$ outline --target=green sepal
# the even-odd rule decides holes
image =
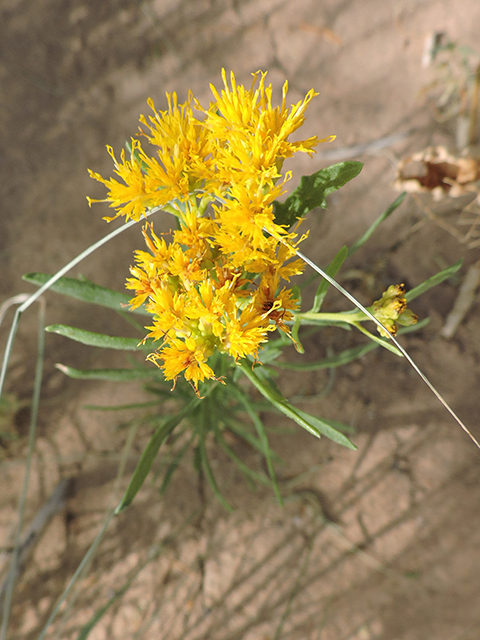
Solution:
[[[299,185],[283,203],[274,200],[274,211],[275,223],[290,228],[296,220],[303,217],[316,207],[326,208],[326,197],[340,188],[359,174],[363,166],[362,162],[354,161],[346,161],[324,168],[309,176],[302,176]]]
[[[299,332],[301,325],[300,319],[296,317],[294,320],[291,331],[291,336],[294,342],[297,352],[301,354],[305,354],[305,350],[300,340]]]

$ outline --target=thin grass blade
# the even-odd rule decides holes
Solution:
[[[7,578],[3,602],[0,602],[3,612],[0,630],[0,639],[5,640],[7,631],[14,585],[16,577],[20,547],[20,542],[23,523],[34,450],[42,381],[43,371],[45,340],[44,324],[45,320],[45,304],[42,299],[39,306],[37,344],[37,356],[35,370],[34,388],[32,398],[31,414],[28,437],[28,446],[24,480],[18,508],[18,523],[15,536],[14,548]]]
[[[470,431],[425,375],[419,368],[408,353],[396,339],[396,338],[390,335],[390,339],[399,350],[408,362],[431,391],[452,417],[473,442],[480,450],[480,444]],[[378,326],[388,333],[388,329],[351,294],[306,256],[289,245],[291,249],[295,251],[296,255],[302,259],[318,273],[330,281],[330,283]]]
[[[85,555],[83,557],[80,563],[56,604],[45,624],[40,635],[37,640],[44,640],[48,629],[65,601],[74,585],[82,574],[84,569],[88,564],[95,553],[97,548],[101,541],[111,521],[115,515],[115,512],[111,512],[107,517],[100,531]]]
[[[218,441],[221,447],[224,451],[237,466],[246,479],[254,482],[258,482],[266,486],[270,485],[268,478],[262,474],[256,472],[246,465],[234,452],[228,445],[225,440],[221,434],[218,438]]]
[[[159,490],[160,495],[164,494],[172,478],[174,473],[187,452],[191,445],[193,440],[193,436],[188,439],[188,440],[175,456],[171,463],[168,466],[163,476],[162,483]]]
[[[244,440],[253,448],[260,453],[263,454],[263,446],[260,440],[246,429],[237,421],[226,418],[225,423],[229,431],[230,431],[238,437]],[[282,460],[276,452],[270,449],[272,461],[281,462]],[[259,411],[254,403],[250,403],[254,411]],[[265,405],[271,408],[270,402]]]

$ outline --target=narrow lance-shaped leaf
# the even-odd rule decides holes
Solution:
[[[289,370],[306,372],[324,369],[330,369],[339,367],[344,365],[359,358],[380,346],[378,342],[370,341],[368,343],[347,349],[333,356],[324,358],[320,361],[307,363],[296,363],[282,362],[277,360],[272,363],[274,367]],[[429,318],[426,318],[421,321],[413,325],[402,327],[398,330],[398,335],[402,335],[420,330],[426,326],[429,322]],[[382,338],[383,342],[387,340]]]
[[[163,374],[158,368],[153,366],[149,368],[141,369],[99,369],[83,370],[77,369],[61,364],[55,366],[63,373],[69,377],[76,379],[89,380],[100,380],[116,382],[127,382],[157,379],[164,380]]]
[[[283,369],[295,371],[301,371],[306,372],[318,370],[335,368],[346,364],[357,359],[380,346],[373,342],[369,342],[366,344],[361,345],[343,351],[335,356],[328,357],[316,362],[304,363],[293,363],[276,361],[273,366]]]
[[[327,268],[325,272],[333,278],[337,274],[348,254],[348,250],[346,246],[341,248]],[[322,305],[327,292],[331,284],[325,279],[323,279],[317,289],[312,309],[312,312],[318,312]]]
[[[146,350],[152,350],[153,341],[149,340],[140,345],[140,340],[137,338],[116,337],[92,332],[65,325],[56,324],[46,327],[46,331],[60,335],[89,346],[119,350],[133,351]]]
[[[228,429],[230,431],[237,436],[249,443],[252,448],[263,454],[263,445],[261,441],[247,430],[241,422],[234,420],[232,420],[230,416],[225,416],[225,422]],[[270,448],[271,459],[275,462],[282,462],[281,458]],[[258,410],[255,404],[250,401],[250,404],[254,410]],[[271,408],[270,403],[264,403],[270,408]]]
[[[344,444],[354,451],[356,448],[354,444],[336,429],[333,425],[337,424],[337,422],[320,419],[297,408],[296,410],[299,416],[303,418],[314,426],[324,435],[339,444]],[[342,425],[342,428],[351,431],[348,425]],[[345,444],[346,441],[349,444]]]
[[[216,437],[219,444],[224,451],[237,466],[240,471],[244,476],[249,484],[253,483],[258,482],[264,485],[269,486],[269,479],[264,475],[256,472],[246,465],[234,452],[225,441],[221,433]],[[252,489],[256,486],[253,484]]]
[[[365,243],[371,236],[379,225],[391,215],[400,205],[403,201],[405,197],[406,193],[404,192],[396,198],[396,199],[372,224],[367,230],[352,246],[348,251],[348,258]]]
[[[354,161],[346,161],[325,168],[309,176],[303,176],[297,189],[282,203],[275,201],[274,206],[275,223],[281,225],[285,225],[289,228],[294,224],[296,220],[303,217],[310,211],[317,207],[326,208],[326,197],[343,186],[359,174],[363,166],[362,162]]]
[[[233,509],[226,499],[223,496],[219,488],[217,483],[207,455],[205,443],[205,434],[202,432],[199,437],[199,444],[198,448],[199,460],[202,468],[215,496],[226,510],[231,513]]]
[[[283,501],[277,481],[272,458],[272,451],[269,445],[267,434],[263,423],[255,409],[252,406],[249,398],[237,387],[235,391],[238,398],[244,407],[247,413],[255,426],[266,462],[273,488],[278,501],[280,505],[283,505]]]
[[[299,410],[294,407],[278,392],[265,380],[261,379],[252,368],[252,363],[246,360],[239,365],[244,374],[261,393],[281,412],[288,416],[313,435],[317,437],[322,433],[336,442],[351,449],[356,449],[355,445],[346,437],[321,420]]]
[[[181,461],[187,452],[191,445],[193,440],[193,434],[187,441],[184,445],[175,456],[171,463],[168,466],[164,473],[161,486],[159,491],[160,495],[164,494],[167,488],[174,473],[178,467]]]
[[[451,266],[441,271],[406,293],[405,297],[408,303],[410,302],[430,289],[457,273],[462,265],[462,261],[461,259]]]
[[[154,461],[162,444],[173,431],[178,424],[190,413],[201,400],[195,396],[182,410],[164,422],[158,427],[147,445],[135,470],[125,493],[115,511],[118,514],[129,506],[142,486],[151,469]]]
[[[84,278],[80,279],[63,277],[50,287],[51,291],[86,302],[113,309],[117,311],[129,311],[136,314],[147,316],[149,315],[143,306],[134,310],[130,310],[129,305],[132,295],[124,294],[96,284]],[[23,276],[23,280],[37,286],[42,286],[53,276],[43,273],[30,273]]]

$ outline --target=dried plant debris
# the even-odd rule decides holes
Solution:
[[[480,284],[480,260],[470,267],[466,275],[460,288],[459,293],[453,308],[448,316],[444,325],[440,333],[444,337],[448,339],[452,338],[456,331],[473,304],[474,304],[476,291]]]
[[[412,193],[425,192],[430,192],[436,201],[441,200],[447,196],[455,198],[467,195],[471,193],[476,194],[476,199],[480,204],[480,156],[465,152],[460,156],[451,154],[444,146],[436,146],[427,148],[404,158],[398,163],[396,178],[394,185],[396,189]]]

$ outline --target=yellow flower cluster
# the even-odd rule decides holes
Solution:
[[[107,202],[118,211],[110,220],[122,215],[137,220],[151,208],[162,207],[177,217],[179,228],[170,233],[170,243],[156,236],[150,223],[145,226],[144,234],[149,252],[138,251],[127,287],[137,292],[131,303],[132,309],[145,302],[154,319],[148,336],[162,342],[149,359],[163,368],[166,379],[175,379],[181,372],[197,390],[199,382],[216,376],[207,362],[215,350],[231,355],[235,360],[250,355],[255,359],[269,332],[277,327],[289,334],[286,321],[290,320],[295,306],[292,291],[281,286],[281,282],[303,271],[303,261],[293,259],[295,246],[303,239],[275,222],[273,203],[282,193],[289,174],[280,174],[284,159],[299,151],[311,154],[320,140],[316,137],[294,142],[287,140],[303,123],[305,110],[315,94],[312,89],[298,104],[286,107],[287,82],[284,86],[281,107],[272,107],[272,86],[265,86],[265,73],[256,73],[250,90],[237,84],[232,72],[229,86],[223,70],[224,88],[219,92],[211,85],[214,99],[206,110],[190,95],[184,104],[178,105],[176,95],[167,95],[169,109],[159,113],[149,100],[153,115],[141,118],[142,132],[157,153],[148,155],[138,140],[132,138],[130,160],[123,151],[118,162],[111,148],[107,148],[115,163],[115,172],[122,180],[105,179],[93,171],[89,174],[108,188]]]

